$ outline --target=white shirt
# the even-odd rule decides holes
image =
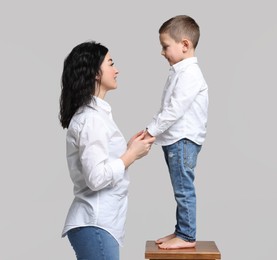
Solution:
[[[183,138],[186,138],[200,145],[202,145],[205,139],[206,134],[208,110],[208,87],[197,63],[197,57],[192,57],[179,62],[171,66],[169,75],[162,94],[161,108],[147,127],[150,134],[156,137],[155,144],[166,145],[170,145]]]
[[[126,142],[122,134],[113,120],[110,105],[102,99],[95,97],[96,103],[91,102],[90,105],[80,108],[71,120],[67,133],[66,144],[67,161],[71,179],[74,185],[74,199],[68,213],[62,233],[63,238],[67,231],[73,228],[83,226],[95,226],[103,228],[113,235],[120,245],[122,246],[124,235],[124,227],[126,218],[129,180],[123,161],[119,158],[125,152],[127,147]]]

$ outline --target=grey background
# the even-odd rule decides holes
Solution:
[[[276,15],[273,1],[196,1],[38,1],[0,1],[0,26],[1,144],[0,235],[1,241],[0,260],[29,259],[59,259],[74,260],[74,254],[67,240],[60,237],[65,217],[72,198],[72,185],[68,175],[65,157],[65,131],[59,126],[58,117],[61,73],[63,60],[75,45],[87,40],[96,40],[108,46],[117,67],[120,71],[117,90],[109,93],[106,100],[112,105],[115,120],[127,139],[145,127],[159,107],[162,90],[168,71],[168,64],[160,54],[161,49],[158,39],[158,27],[167,19],[178,14],[188,14],[195,18],[201,29],[201,38],[196,54],[209,86],[210,100],[208,135],[199,158],[196,174],[196,184],[198,200],[198,240],[215,240],[224,260],[245,259],[275,259],[276,237],[276,201],[277,197],[276,186],[276,70],[277,44]],[[145,240],[153,240],[172,232],[175,222],[175,204],[167,171],[160,146],[154,146],[149,155],[130,167],[131,181],[125,245],[121,251],[122,260],[144,260]]]

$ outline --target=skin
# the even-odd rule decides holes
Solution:
[[[162,48],[161,55],[163,55],[168,61],[171,66],[183,60],[194,56],[194,49],[191,41],[184,37],[178,42],[177,42],[167,33],[161,33],[159,37]]]
[[[104,99],[107,92],[113,90],[117,88],[117,77],[119,72],[115,66],[113,61],[109,52],[105,55],[105,58],[100,67],[101,73],[99,77],[95,77],[98,83],[96,91],[96,96],[102,99]],[[140,131],[134,135],[129,141],[127,145],[127,150],[120,158],[123,162],[127,169],[135,160],[139,159],[144,156],[147,155],[155,139],[155,137],[144,139],[145,133],[144,131]]]
[[[106,55],[104,60],[101,65],[100,69],[101,71],[101,81],[99,81],[100,78],[98,77],[95,78],[101,83],[97,85],[96,94],[99,98],[104,99],[106,94],[109,90],[113,90],[117,88],[117,77],[119,73],[119,72],[115,66],[114,67],[114,63],[109,52]]]
[[[164,249],[176,249],[187,248],[191,248],[195,247],[196,243],[197,242],[191,242],[185,241],[182,239],[178,237],[177,238],[175,234],[172,234],[165,237],[161,238],[157,240],[156,241],[157,245],[158,243],[159,248]]]
[[[191,41],[184,37],[177,43],[168,33],[161,33],[159,37],[162,48],[161,55],[163,55],[170,65],[171,66],[183,60],[194,56],[195,50]],[[156,240],[156,242],[161,249],[169,249],[190,248],[195,247],[196,243],[192,242],[185,241],[177,236],[174,233],[169,235],[162,238]],[[145,139],[154,137],[147,131],[145,131]]]

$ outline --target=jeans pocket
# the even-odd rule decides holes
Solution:
[[[198,154],[199,153],[201,149],[201,145],[197,145],[197,144],[187,139],[185,139],[183,140],[184,146],[184,164],[185,166],[191,168],[189,169],[193,169],[196,167]]]

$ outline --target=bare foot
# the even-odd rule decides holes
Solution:
[[[174,249],[187,248],[191,248],[195,247],[196,243],[197,242],[191,242],[185,241],[180,238],[176,237],[173,238],[158,245],[160,249]]]
[[[176,237],[176,235],[175,234],[171,234],[167,236],[166,236],[155,241],[157,244],[160,244],[165,242],[171,239]]]

